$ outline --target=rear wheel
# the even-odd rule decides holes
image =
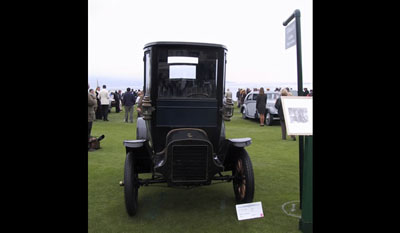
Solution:
[[[271,126],[273,121],[272,116],[272,114],[271,114],[268,112],[267,111],[265,119],[266,125]]]
[[[233,187],[237,204],[253,202],[254,192],[254,177],[252,165],[250,158],[244,148],[238,148],[236,152],[237,154],[237,159],[234,167],[232,172],[234,177],[233,182]]]
[[[136,213],[138,206],[138,190],[139,186],[138,179],[138,174],[136,171],[134,164],[133,156],[132,152],[128,152],[127,156],[126,157],[124,175],[124,189],[125,201],[126,209],[129,215],[130,216],[134,216]]]

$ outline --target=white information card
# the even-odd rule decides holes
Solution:
[[[236,205],[236,208],[238,220],[244,220],[258,218],[264,217],[263,212],[262,206],[261,202],[253,202],[255,203],[240,204]]]
[[[313,97],[297,96],[282,96],[281,98],[282,102],[282,106],[284,115],[287,132],[288,135],[313,135]]]

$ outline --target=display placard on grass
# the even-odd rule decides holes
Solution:
[[[261,202],[254,202],[252,203],[240,204],[236,205],[236,208],[238,220],[245,220],[249,219],[260,218],[264,217],[262,206]]]

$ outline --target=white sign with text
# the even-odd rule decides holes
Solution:
[[[245,220],[249,219],[260,218],[264,217],[263,212],[262,206],[261,202],[256,202],[252,203],[240,204],[236,205],[236,208],[238,220]]]
[[[287,133],[289,135],[313,135],[313,97],[297,96],[281,96],[282,105]]]
[[[295,19],[293,22],[288,25],[285,29],[285,49],[287,49],[295,45],[296,45],[296,30]]]

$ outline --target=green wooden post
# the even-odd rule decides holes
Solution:
[[[296,36],[295,34],[297,61],[297,75],[298,79],[297,80],[298,96],[303,96],[303,89],[302,66],[302,61],[301,38],[301,34],[300,19],[301,13],[300,15],[300,10],[296,9],[290,17],[284,22],[283,21],[283,26],[287,26],[291,20],[295,19],[295,28]],[[302,204],[303,189],[302,191],[303,183],[302,185],[303,179],[303,164],[304,150],[303,146],[304,142],[304,136],[300,135],[299,135],[298,139],[299,143],[299,170],[300,192],[300,209],[302,209],[303,203]]]
[[[302,201],[302,216],[299,222],[299,229],[304,233],[313,233],[313,136],[305,136],[304,154],[303,175],[303,187],[302,192],[303,190]]]

